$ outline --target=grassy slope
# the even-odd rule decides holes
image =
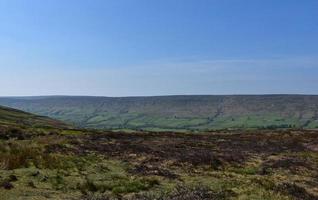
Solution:
[[[67,125],[59,121],[51,119],[47,117],[38,116],[36,115],[21,111],[10,108],[0,106],[0,123],[1,127],[22,127],[24,126],[38,128],[65,128],[68,126]]]
[[[252,128],[275,127],[293,127],[318,128],[318,96],[288,95],[257,95],[255,96],[176,96],[154,97],[134,97],[118,98],[96,97],[53,97],[21,98],[17,99],[11,98],[0,98],[0,104],[9,106],[38,114],[47,116],[75,124],[80,127],[93,128],[122,129],[165,130],[197,130],[231,128]]]
[[[272,131],[220,132],[197,134],[157,133],[131,133],[61,129],[61,126],[51,126],[55,121],[15,110],[0,108],[0,119],[4,123],[0,123],[0,199],[11,200],[21,199],[26,200],[43,199],[66,200],[100,200],[104,199],[143,200],[157,199],[184,200],[200,199],[239,200],[263,199],[270,200],[308,200],[317,199],[318,143],[318,136],[317,131]],[[19,133],[15,130],[19,126]],[[22,121],[24,125],[20,127]]]

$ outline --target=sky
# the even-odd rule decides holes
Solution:
[[[318,94],[318,0],[156,0],[5,0],[0,0],[0,96],[77,95],[110,96],[136,96],[201,94]]]

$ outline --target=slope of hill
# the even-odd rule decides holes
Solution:
[[[160,133],[152,132],[135,132],[131,133],[102,131],[98,130],[63,129],[59,122],[46,118],[11,109],[0,107],[0,199],[10,200],[23,199],[86,200],[101,199],[128,200],[173,199],[196,200],[210,199],[231,200],[235,199],[300,200],[313,200],[318,198],[317,184],[318,158],[318,130],[226,130],[198,134],[193,132],[188,134],[167,132]]]
[[[10,108],[0,106],[0,126],[3,127],[19,127],[24,126],[38,128],[51,128],[49,127],[56,128],[65,128],[68,126],[67,125],[59,121],[51,119],[47,117],[39,116],[21,111]]]
[[[79,127],[91,128],[122,129],[165,130],[199,130],[229,128],[266,128],[287,127],[318,128],[318,96],[306,95],[242,95],[232,96],[171,96],[149,97],[78,97],[57,96],[18,98],[0,98],[0,104],[33,113],[51,117],[57,119],[74,124]]]

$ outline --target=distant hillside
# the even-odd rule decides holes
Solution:
[[[68,127],[67,125],[59,121],[51,119],[47,117],[38,116],[36,115],[17,110],[0,106],[0,127],[6,127],[15,128],[24,126],[28,127],[47,128],[51,128],[49,127],[56,128],[64,128]]]
[[[124,97],[120,98],[106,97],[69,97],[63,96],[15,98],[0,98],[0,105],[8,106],[41,115],[47,116],[67,122],[72,123],[79,127],[107,129],[123,129],[164,130],[202,130],[228,128],[282,128],[286,127],[309,128],[318,128],[318,96],[300,95],[239,95],[235,96],[171,96],[149,97]]]

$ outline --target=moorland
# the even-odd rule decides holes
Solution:
[[[0,199],[11,200],[21,199],[25,200],[38,199],[102,200],[111,199],[128,199],[135,200],[166,199],[170,200],[215,199],[219,200],[226,199],[311,200],[318,199],[318,131],[314,130],[294,129],[242,130],[219,130],[193,133],[159,132],[138,131],[128,132],[85,129],[80,129],[56,120],[31,114],[0,106]]]

